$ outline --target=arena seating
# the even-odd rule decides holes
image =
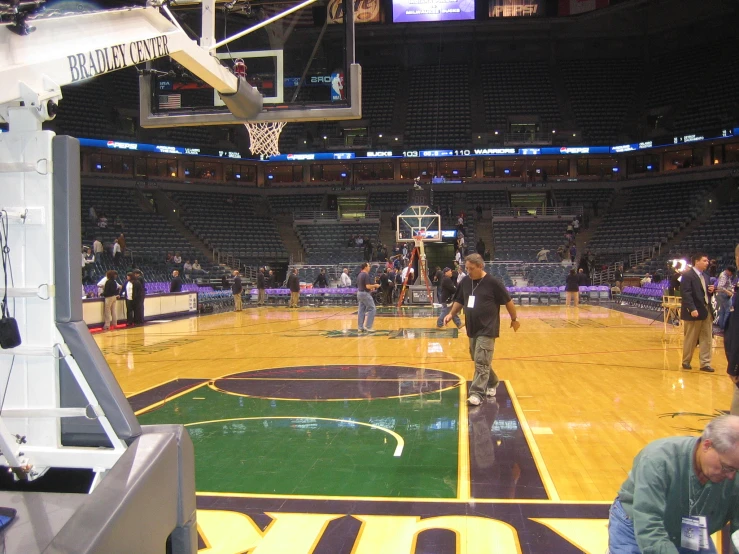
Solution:
[[[60,104],[59,112],[52,125],[58,134],[65,134],[77,137],[100,139],[120,139],[125,140],[136,139],[132,128],[128,133],[117,126],[118,115],[112,104],[107,101],[106,88],[103,83],[95,79],[81,84],[65,86],[63,90],[63,100]]]
[[[364,260],[364,251],[362,247],[346,246],[351,236],[360,235],[371,240],[373,244],[377,244],[379,237],[379,222],[371,223],[338,223],[306,224],[297,224],[295,228],[302,245],[306,252],[308,264],[331,264],[349,262],[360,262]]]
[[[507,287],[513,286],[513,281],[508,272],[508,267],[504,264],[487,262],[485,265],[485,271],[492,274],[492,275],[501,279]]]
[[[703,48],[691,45],[677,54],[673,52],[656,58],[651,62],[650,67],[651,76],[646,105],[646,109],[667,108],[676,108],[685,102],[687,93],[696,90],[708,67],[706,60],[710,59],[710,53]],[[675,63],[676,59],[680,59],[680,63]],[[686,68],[691,68],[687,72]]]
[[[477,190],[475,191],[467,191],[466,196],[467,209],[471,214],[479,204],[485,211],[495,207],[509,207],[509,199],[508,192],[504,190]]]
[[[374,136],[380,134],[387,133],[392,129],[393,116],[400,69],[396,66],[383,66],[381,67],[363,67],[362,92],[362,107],[363,117],[370,120],[371,131]]]
[[[736,96],[739,89],[739,60],[734,56],[716,59],[709,55],[702,63],[707,63],[710,69],[708,75],[701,81],[698,89],[694,93],[688,102],[683,106],[675,120],[674,125],[676,129],[691,133],[699,131],[719,129],[722,125],[736,123],[737,107]],[[727,51],[736,51],[737,41],[729,39],[731,44],[725,43],[721,45],[720,49]]]
[[[252,195],[234,195],[206,192],[185,192],[179,191],[170,193],[173,200],[183,208],[182,221],[187,227],[210,247],[224,253],[232,254],[248,265],[255,265],[267,261],[284,260],[288,258],[288,254],[281,240],[273,218],[255,216],[254,204],[259,198]]]
[[[529,266],[526,277],[530,286],[551,286],[558,287],[563,285],[570,268],[557,263],[550,264],[536,264]]]
[[[587,209],[592,209],[597,202],[599,213],[605,212],[609,205],[613,195],[614,190],[610,188],[592,188],[588,189],[557,189],[553,191],[558,206],[582,206]]]
[[[612,144],[624,127],[626,118],[637,94],[637,76],[642,65],[640,60],[625,58],[603,60],[568,60],[560,62],[560,67],[570,101],[578,126],[582,129],[583,137],[588,144]]]
[[[667,280],[659,283],[653,283],[647,284],[642,287],[625,286],[619,295],[615,296],[614,300],[622,304],[650,310],[660,310],[663,296],[667,287]]]
[[[180,253],[183,259],[198,259],[202,265],[208,262],[206,257],[175,229],[163,215],[144,212],[135,198],[136,191],[129,189],[104,187],[82,186],[82,197],[83,244],[91,245],[95,238],[100,238],[108,252],[111,252],[114,239],[122,232],[126,240],[127,249],[133,252],[135,261],[164,263],[167,253]],[[103,229],[90,221],[88,215],[90,206],[95,207],[98,216],[104,213],[108,219],[108,227]],[[124,228],[115,227],[114,222],[116,215],[122,219]]]
[[[448,148],[460,148],[469,146],[471,113],[469,77],[469,66],[461,65],[450,65],[417,66],[410,69],[409,89],[407,93],[407,111],[405,129],[405,143],[407,148],[415,148],[441,146]]]
[[[537,253],[543,248],[550,249],[550,259],[554,256],[558,247],[562,244],[567,225],[567,221],[561,220],[520,219],[507,221],[493,220],[493,235],[495,247],[495,260],[512,260],[535,261]]]
[[[316,211],[320,210],[323,202],[324,194],[297,194],[293,195],[272,195],[267,197],[273,214],[291,214],[296,211]]]
[[[403,212],[408,206],[408,192],[404,191],[398,192],[370,192],[368,199],[369,206],[374,210],[379,210],[384,213],[388,212],[394,215],[397,215]]]
[[[628,253],[643,248],[656,246],[664,244],[698,215],[704,203],[706,194],[712,189],[715,183],[708,181],[627,188],[629,198],[621,210],[607,213],[591,239],[589,246],[593,252],[601,255]]]
[[[481,65],[480,71],[487,126],[494,130],[505,131],[508,115],[538,115],[545,130],[554,129],[560,126],[561,120],[557,99],[551,80],[549,62],[542,60],[525,61],[486,63]]]
[[[699,250],[706,252],[710,258],[716,258],[734,266],[734,251],[739,235],[739,201],[734,201],[723,205],[711,214],[710,218],[703,222],[677,244],[672,246],[667,254],[661,257],[662,261],[674,258],[689,258],[692,253]]]

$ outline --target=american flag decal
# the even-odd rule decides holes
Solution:
[[[159,96],[159,109],[175,109],[181,107],[181,94],[171,94],[169,95],[163,95]]]

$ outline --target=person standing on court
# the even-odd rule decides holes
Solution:
[[[439,286],[439,290],[440,302],[442,305],[441,313],[437,319],[437,327],[441,329],[444,325],[444,318],[450,311],[457,289],[456,282],[452,280],[452,269],[449,267],[445,267],[442,273],[441,282]],[[461,321],[458,315],[455,315],[453,320],[458,329],[462,327]]]
[[[133,272],[134,276],[133,282],[134,315],[134,323],[141,326],[144,322],[145,316],[144,310],[146,293],[144,277],[142,272],[138,269]]]
[[[104,299],[104,325],[103,330],[110,330],[111,322],[114,329],[117,325],[116,303],[121,287],[116,281],[118,275],[115,270],[109,270],[106,274],[106,280],[103,289],[102,295]]]
[[[290,297],[289,308],[299,308],[300,283],[298,275],[297,269],[293,269],[290,274],[287,281],[287,285],[290,291]]]
[[[376,311],[376,307],[370,291],[379,288],[380,285],[370,283],[369,275],[370,265],[367,261],[361,265],[361,270],[357,278],[357,297],[359,309],[358,310],[358,332],[363,332],[374,333],[373,323]]]
[[[266,301],[265,282],[264,268],[263,267],[259,269],[257,276],[257,289],[258,293],[257,306],[264,306]]]
[[[716,553],[711,535],[730,523],[732,533],[739,528],[739,484],[735,479],[739,462],[739,416],[723,415],[710,420],[700,437],[670,437],[656,440],[644,447],[634,459],[633,466],[610,509],[608,529],[609,539],[609,553],[614,554],[636,554],[645,553],[680,554],[689,552]]]
[[[495,396],[499,379],[492,367],[495,339],[499,337],[500,325],[500,306],[505,306],[511,318],[511,327],[515,332],[521,327],[517,319],[516,308],[507,291],[503,282],[484,271],[484,262],[480,254],[470,254],[465,259],[466,277],[459,283],[451,310],[442,320],[445,326],[464,308],[465,318],[470,354],[475,363],[475,374],[470,389],[468,403],[474,406],[480,405],[486,396]]]
[[[681,294],[681,318],[684,322],[684,335],[682,368],[687,370],[691,369],[691,359],[696,346],[700,342],[700,371],[715,372],[711,366],[712,348],[712,318],[710,306],[710,299],[714,291],[714,286],[709,284],[708,275],[704,273],[708,267],[708,256],[700,252],[694,255],[692,259],[693,267],[685,271],[680,282]]]
[[[134,291],[133,282],[135,278],[133,273],[129,272],[126,276],[127,282],[125,286],[126,309],[127,319],[127,326],[131,327],[135,325],[134,316],[135,309],[134,298]]]
[[[733,415],[739,415],[739,304],[738,297],[739,287],[735,287],[734,294],[731,301],[731,306],[724,333],[724,345],[725,353],[728,363],[727,372],[734,384],[733,391],[733,397],[730,412]],[[739,245],[736,245],[735,254],[736,267],[739,267]]]
[[[178,293],[182,291],[182,280],[179,275],[179,271],[175,269],[172,273],[173,278],[170,283],[170,293]]]
[[[579,278],[574,269],[570,269],[569,273],[566,278],[565,290],[566,302],[566,306],[569,307],[572,301],[573,307],[578,307],[579,303]]]
[[[232,292],[234,299],[234,303],[235,309],[234,311],[238,312],[242,311],[242,294],[243,288],[241,279],[240,274],[238,270],[234,270],[233,275]]]

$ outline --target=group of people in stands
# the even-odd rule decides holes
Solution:
[[[189,278],[193,275],[201,275],[207,273],[202,267],[198,260],[196,258],[191,264],[190,259],[186,259],[184,263],[182,262],[182,258],[179,252],[172,253],[168,251],[165,261],[166,265],[170,268],[177,268],[177,271]]]
[[[90,206],[88,214],[90,222],[100,228],[107,229],[110,223],[108,218],[106,214],[102,211],[98,214],[94,206]],[[124,226],[122,218],[118,215],[116,215],[113,222],[113,227],[119,229],[123,229]]]
[[[102,256],[105,251],[105,247],[99,237],[96,237],[91,247],[83,246],[82,251],[82,276],[83,284],[92,284],[94,281],[95,263],[100,264],[102,260]],[[126,249],[126,240],[122,232],[114,241],[110,247],[113,258],[113,263],[117,266],[121,265]]]

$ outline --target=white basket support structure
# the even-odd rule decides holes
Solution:
[[[257,155],[267,158],[274,155],[279,155],[279,137],[286,123],[283,121],[276,121],[272,122],[264,122],[244,123],[250,138],[250,149],[253,155]]]

